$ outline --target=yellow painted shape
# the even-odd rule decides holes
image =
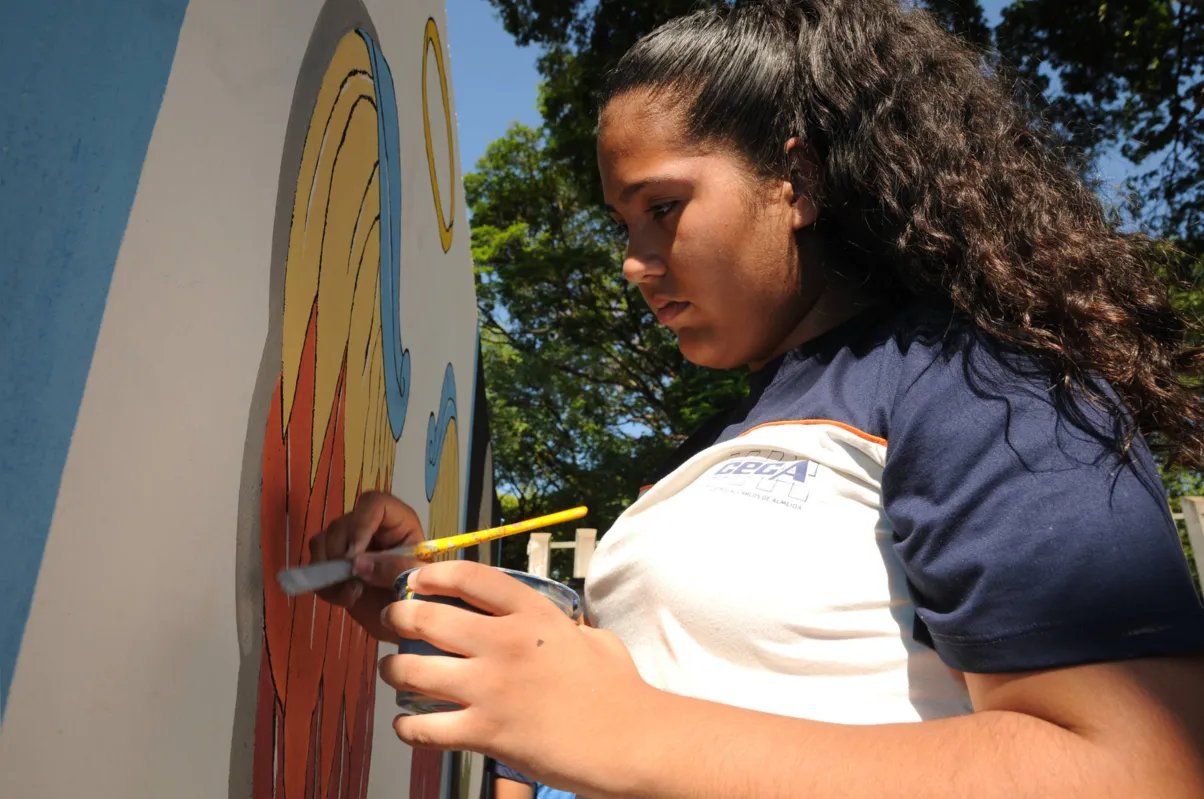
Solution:
[[[336,108],[336,113],[345,112],[348,116],[339,133],[342,143],[331,179],[324,229],[314,231],[319,238],[321,262],[318,291],[315,391],[315,414],[313,432],[313,452],[320,452],[327,422],[333,408],[338,379],[347,350],[353,298],[359,267],[358,259],[353,259],[353,238],[362,213],[371,219],[379,214],[379,188],[375,192],[367,190],[373,186],[378,149],[378,121],[374,106],[362,100],[348,99],[344,94]],[[364,280],[379,279],[379,261],[364,265]],[[316,474],[317,461],[316,456],[311,465],[311,481]],[[371,92],[370,81],[361,87]]]
[[[380,426],[383,412],[387,413],[383,384],[379,334],[372,337],[372,357],[369,364],[369,372],[367,384],[370,388],[367,405],[364,414],[366,427],[364,431],[362,457],[360,468],[365,489],[378,487],[381,469],[380,464],[384,456],[384,451],[381,443]]]
[[[389,487],[395,445],[388,422],[388,411],[385,397],[383,365],[377,365],[377,387],[375,395],[378,399],[377,403],[376,428],[376,442],[375,449],[377,453],[372,465],[374,472],[374,484],[386,489]]]
[[[380,313],[380,234],[379,135],[371,61],[367,45],[354,30],[340,40],[322,81],[307,132],[295,192],[286,266],[282,358],[284,419],[291,417],[302,349],[312,308],[317,303],[315,394],[310,480],[312,485],[334,403],[340,371],[346,364],[344,449],[345,471],[344,511],[352,508],[359,488],[389,487],[396,445],[387,426]]]
[[[384,489],[392,490],[393,473],[395,464],[395,455],[396,445],[389,422],[387,403],[383,399],[385,395],[385,376],[382,370],[380,378],[381,413],[380,420],[380,433],[382,445],[387,456],[382,459],[381,469],[382,473],[381,484]]]
[[[438,539],[456,535],[460,532],[460,480],[458,435],[456,419],[452,418],[449,422],[442,444],[434,492],[430,502],[428,525],[427,529],[429,538]],[[444,560],[455,556],[451,553],[435,557],[436,560]]]
[[[424,37],[422,71],[422,103],[425,143],[437,220],[439,225],[441,242],[444,252],[448,252],[452,243],[455,212],[455,189],[456,185],[455,156],[451,110],[447,79],[443,58],[443,50],[437,25],[433,18],[428,18]],[[449,179],[449,208],[444,212],[436,170],[431,125],[427,84],[429,58],[432,51],[439,80],[441,96],[448,140]]]
[[[365,268],[356,286],[351,317],[347,355],[345,455],[349,478],[345,482],[344,507],[349,510],[354,501],[357,481],[365,470],[365,446],[371,401],[377,386],[372,381],[372,363],[381,360],[379,309],[379,270],[371,275],[366,274],[367,264],[377,264],[379,259],[379,235],[372,235],[367,242],[368,248],[364,253]],[[372,230],[379,231],[379,226],[373,223]]]
[[[365,83],[371,95],[371,63],[366,44],[358,34],[350,31],[339,43],[325,74],[308,127],[295,191],[286,265],[282,342],[283,420],[287,429],[294,401],[302,349],[312,308],[317,297],[321,259],[321,235],[334,159],[341,136],[335,134],[346,118],[346,111],[340,116],[338,109],[347,107],[348,99],[359,95]],[[350,75],[351,82],[344,85]]]

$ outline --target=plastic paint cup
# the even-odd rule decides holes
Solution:
[[[579,620],[582,614],[581,600],[577,592],[562,583],[521,572],[499,567],[494,567],[536,590],[553,602],[565,615],[575,621]],[[457,703],[429,697],[412,691],[397,691],[396,703],[403,714],[413,715],[462,709]],[[418,600],[435,602],[480,613],[485,613],[461,599],[443,596],[415,594],[408,587],[408,578],[416,568],[401,573],[395,582],[395,589],[399,600]],[[402,638],[399,644],[399,654],[457,657],[463,656],[439,649],[425,641]]]

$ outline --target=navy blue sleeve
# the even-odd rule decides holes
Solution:
[[[537,783],[506,765],[500,762],[494,761],[493,770],[495,776],[499,778],[506,779],[535,787]]]
[[[1047,382],[1008,367],[1009,359],[979,341],[943,353],[917,346],[902,359],[899,388],[890,416],[882,495],[917,608],[915,638],[934,647],[946,665],[967,672],[1000,673],[1204,651],[1204,613],[1150,453],[1139,437],[1126,464],[1111,452],[1112,422],[1106,413],[1079,401],[1069,412],[1052,401]]]

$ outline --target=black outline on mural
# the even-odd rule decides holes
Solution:
[[[268,330],[250,403],[239,490],[234,590],[239,652],[239,668],[231,735],[229,778],[229,799],[248,799],[252,790],[256,711],[264,619],[262,575],[260,552],[260,497],[264,438],[271,400],[280,371],[284,301],[284,275],[291,226],[273,222],[267,315]],[[274,220],[289,219],[296,185],[296,165],[300,164],[313,105],[333,52],[345,33],[358,27],[379,41],[378,34],[361,0],[327,0],[316,18],[296,80],[281,155]]]

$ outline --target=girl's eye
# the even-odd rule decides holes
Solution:
[[[628,228],[626,224],[620,221],[612,219],[610,225],[612,234],[622,239],[626,239],[628,236]]]
[[[678,203],[677,201],[670,201],[650,207],[649,211],[652,215],[654,219],[658,220],[662,219],[675,208],[677,207]]]

